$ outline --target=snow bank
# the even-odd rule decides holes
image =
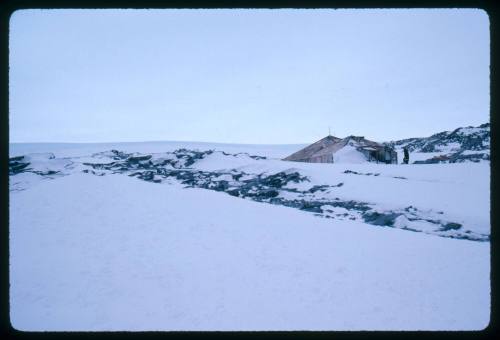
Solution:
[[[338,163],[366,163],[368,162],[366,158],[362,153],[357,150],[355,146],[349,144],[344,147],[336,152],[333,156],[333,162],[337,164]]]

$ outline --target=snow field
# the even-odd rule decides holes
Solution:
[[[43,181],[30,189],[10,195],[10,289],[11,321],[16,329],[25,330],[334,330],[480,330],[488,325],[490,308],[489,243],[450,239],[389,228],[371,226],[355,221],[334,221],[293,209],[250,201],[203,189],[184,189],[177,184],[159,185],[120,175],[95,176],[88,174],[77,173],[54,180]],[[349,169],[367,171],[352,164]],[[417,172],[421,179],[431,174],[427,174]],[[305,172],[313,168],[304,163]],[[358,179],[366,176],[349,175]]]

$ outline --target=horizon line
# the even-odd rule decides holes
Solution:
[[[297,145],[308,144],[308,142],[300,143],[253,143],[231,142],[221,142],[203,141],[181,140],[147,140],[145,141],[9,141],[9,144],[107,144],[130,143],[193,143],[216,144],[251,145]]]

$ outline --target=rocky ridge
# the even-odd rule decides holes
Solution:
[[[308,177],[293,169],[271,173],[250,173],[237,169],[208,171],[192,167],[198,162],[211,156],[234,157],[249,159],[253,161],[265,161],[265,157],[242,153],[234,154],[210,150],[204,151],[180,149],[171,152],[152,154],[127,153],[115,150],[93,154],[90,161],[78,162],[78,159],[57,158],[52,154],[39,155],[35,157],[31,155],[9,158],[9,174],[13,177],[26,173],[51,179],[77,171],[98,176],[121,174],[157,184],[173,180],[189,188],[200,188],[224,192],[230,195],[251,200],[290,207],[313,213],[317,216],[325,218],[359,220],[376,226],[391,227],[417,232],[422,232],[439,236],[479,241],[489,241],[489,235],[475,233],[458,223],[449,220],[440,211],[424,211],[412,206],[395,210],[382,210],[372,203],[341,199],[336,194],[336,188],[342,187],[345,183],[341,182],[334,185],[314,184]],[[361,173],[347,169],[344,174],[348,175],[379,176],[378,173]]]
[[[486,123],[475,127],[470,126],[458,128],[452,131],[444,131],[425,138],[412,138],[389,142],[387,144],[400,150],[406,146],[410,153],[427,153],[431,154],[428,159],[413,161],[414,164],[448,163],[467,162],[479,162],[485,160],[490,161],[490,124]]]

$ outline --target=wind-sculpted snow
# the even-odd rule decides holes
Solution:
[[[290,163],[244,153],[231,154],[222,151],[178,149],[172,152],[156,153],[150,154],[128,153],[116,150],[96,153],[89,157],[57,158],[52,154],[36,154],[14,157],[9,160],[10,188],[11,192],[27,189],[39,179],[52,179],[77,172],[100,176],[119,174],[158,184],[180,183],[186,188],[200,188],[223,192],[235,197],[289,207],[313,213],[317,216],[334,220],[357,220],[376,226],[396,228],[440,236],[478,241],[489,241],[489,233],[481,232],[485,230],[457,220],[453,213],[410,205],[394,204],[390,205],[360,197],[356,193],[364,178],[385,183],[394,179],[399,182],[391,185],[403,186],[410,181],[407,177],[381,173],[381,171],[365,172],[347,169],[339,173],[331,173],[326,182],[306,174],[308,165],[304,165],[304,169],[287,167]],[[322,173],[327,176],[329,168],[322,168]],[[370,191],[371,185],[378,182],[373,182],[365,188]],[[386,195],[398,195],[388,191]]]
[[[67,158],[56,158],[54,154],[50,153],[36,153],[23,156],[9,158],[10,191],[21,191],[36,183],[39,179],[52,179],[66,175],[71,173],[71,171],[75,166],[74,162]]]
[[[67,159],[56,159],[53,153],[43,153],[41,154],[32,154],[25,156],[14,157],[9,159],[9,174],[13,175],[24,172],[30,172],[39,175],[45,176],[58,174],[63,172],[63,170],[71,168],[72,162]]]

